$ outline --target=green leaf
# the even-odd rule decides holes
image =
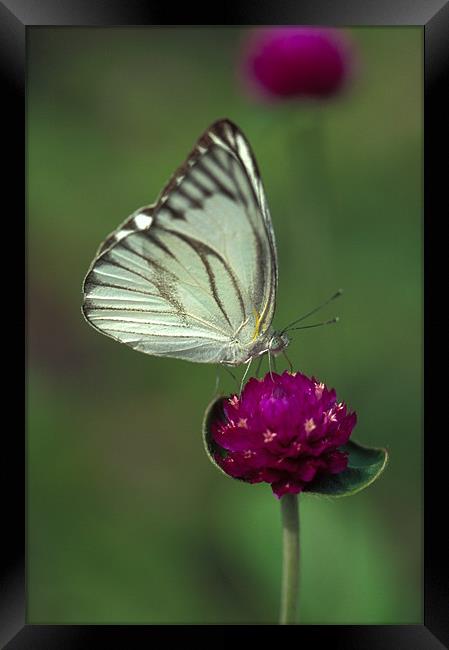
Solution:
[[[346,445],[342,446],[341,450],[349,453],[348,464],[347,468],[341,473],[324,475],[311,482],[310,486],[306,491],[310,493],[326,495],[332,497],[337,497],[348,496],[356,493],[367,487],[377,479],[384,470],[388,460],[388,453],[386,449],[382,448],[372,448],[363,446],[353,441],[349,441]]]
[[[218,452],[218,448],[212,438],[212,435],[210,430],[211,424],[214,420],[220,419],[224,420],[225,418],[222,407],[223,400],[225,399],[225,396],[218,396],[207,407],[203,418],[202,433],[203,441],[207,456],[215,467],[223,474],[229,478],[231,478],[216,462],[213,455]]]

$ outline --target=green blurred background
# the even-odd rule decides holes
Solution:
[[[199,434],[203,411],[214,392],[216,367],[142,355],[97,333],[84,322],[80,312],[82,279],[101,240],[137,207],[152,202],[204,129],[217,118],[228,117],[237,123],[251,142],[262,172],[278,242],[280,282],[275,325],[282,326],[318,304],[341,286],[345,296],[322,312],[323,319],[339,314],[340,325],[297,332],[289,351],[295,367],[328,383],[359,415],[353,438],[365,444],[390,448],[390,463],[380,480],[359,495],[334,501],[306,495],[300,498],[302,549],[300,617],[303,623],[421,623],[422,547],[422,331],[421,238],[422,210],[422,28],[364,28],[345,30],[357,52],[357,74],[344,95],[323,105],[268,106],[255,103],[243,92],[236,72],[246,29],[202,28],[31,29],[29,36],[28,84],[28,258],[29,285],[28,468],[28,623],[271,623],[277,621],[281,565],[280,505],[266,485],[248,486],[222,476],[207,460]],[[221,386],[227,393],[236,388],[225,372]]]

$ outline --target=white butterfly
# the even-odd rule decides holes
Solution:
[[[83,313],[88,322],[97,330],[144,353],[206,363],[243,364],[267,352],[277,355],[290,342],[285,334],[276,334],[271,326],[275,307],[278,275],[275,240],[269,211],[256,161],[247,140],[236,125],[225,119],[216,122],[202,135],[186,161],[175,173],[154,204],[138,209],[102,243],[84,281]]]

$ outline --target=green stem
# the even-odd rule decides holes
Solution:
[[[298,595],[299,581],[299,517],[298,498],[296,494],[286,494],[280,499],[281,507],[282,524],[283,534],[283,561],[281,595],[280,620],[280,624],[297,624]]]

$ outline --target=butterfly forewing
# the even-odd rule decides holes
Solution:
[[[185,163],[176,172],[154,205],[137,211],[109,236],[101,246],[85,280],[84,291],[84,313],[89,322],[100,331],[143,352],[205,362],[242,363],[250,358],[268,333],[274,312],[277,280],[276,251],[271,221],[255,159],[246,140],[237,127],[225,119],[214,124],[200,139]]]

